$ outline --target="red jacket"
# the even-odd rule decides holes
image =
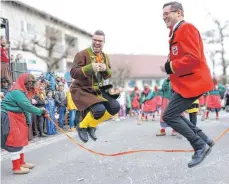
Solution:
[[[140,109],[140,96],[138,96],[136,95],[133,99],[131,103],[132,107],[132,108],[136,109]]]
[[[191,23],[182,22],[177,28],[174,32],[173,36],[170,41],[170,56],[169,60],[165,65],[166,70],[167,74],[170,74],[170,79],[172,86],[173,90],[178,93],[185,98],[189,98],[198,96],[211,90],[215,87],[214,86],[210,72],[209,68],[207,65],[206,59],[204,55],[203,43],[199,32]]]
[[[8,53],[7,49],[6,49],[2,47],[1,48],[1,62],[9,62]]]

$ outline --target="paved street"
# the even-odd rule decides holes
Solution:
[[[33,141],[25,150],[26,160],[33,162],[36,166],[28,175],[12,175],[10,156],[6,152],[2,152],[1,171],[3,184],[93,184],[229,184],[229,134],[226,134],[215,146],[212,152],[203,163],[199,166],[189,169],[187,165],[191,158],[191,153],[172,153],[156,152],[140,153],[123,156],[113,157],[104,157],[95,155],[84,150],[76,146],[67,138],[63,135],[46,138],[39,141]],[[153,122],[152,121],[144,122],[142,126],[136,125],[135,118],[129,118],[128,120],[117,122],[110,121],[100,126],[97,132],[99,139],[95,142],[91,141],[84,146],[100,152],[111,153],[136,149],[191,149],[185,138],[180,139],[170,136],[171,129],[167,130],[168,135],[164,137],[156,137],[155,134],[159,129],[159,118],[157,115],[157,120]],[[219,121],[212,119],[202,122],[199,121],[199,125],[210,137],[215,138],[229,126],[229,114],[223,112]],[[70,134],[77,138],[75,133]]]

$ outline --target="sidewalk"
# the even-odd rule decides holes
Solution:
[[[62,134],[64,133],[59,132],[58,133],[54,135],[50,135],[47,137],[34,137],[31,141],[30,140],[28,145],[24,147],[25,150],[30,149],[31,149],[31,150],[41,146],[50,144],[60,140],[66,138],[66,135]],[[1,160],[2,160],[9,154],[6,150],[2,149],[1,150]],[[73,132],[67,131],[67,134],[71,136],[75,136],[77,133],[78,132]]]

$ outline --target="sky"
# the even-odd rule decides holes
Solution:
[[[44,1],[24,0],[19,0],[23,2],[45,11],[57,17],[73,24],[92,33],[97,29],[101,29],[105,31],[106,37],[105,51],[112,53],[139,54],[146,54],[167,55],[168,51],[168,31],[162,19],[162,7],[164,3],[169,2],[164,0],[86,0]],[[202,32],[209,28],[211,25],[211,18],[206,15],[209,10],[213,15],[217,15],[220,19],[225,20],[226,18],[225,12],[228,11],[225,0],[180,0],[183,5],[185,13],[185,20],[194,24]]]
[[[92,33],[99,28],[104,31],[106,35],[106,42],[103,50],[108,53],[136,54],[163,55],[168,55],[168,35],[169,31],[166,27],[162,19],[162,5],[170,0],[78,0],[50,1],[20,0],[25,3],[47,12],[52,15],[75,25]],[[228,8],[226,0],[180,0],[184,8],[185,20],[194,24],[200,31],[202,33],[212,27],[212,20],[207,12],[211,12],[213,16],[223,21],[229,19],[228,12]]]

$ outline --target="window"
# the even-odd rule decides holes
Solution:
[[[62,32],[59,30],[53,27],[47,26],[46,24],[46,37],[48,38],[57,40],[57,42],[62,42]]]
[[[65,44],[70,45],[72,47],[77,47],[78,45],[78,39],[75,37],[65,34]]]
[[[30,35],[31,34],[35,33],[35,26],[31,24],[27,23],[27,31]]]
[[[50,48],[51,44],[55,45],[54,46],[54,48],[53,48],[55,53],[62,54],[64,50],[63,44],[62,40],[63,40],[62,36],[62,32],[59,30],[55,28],[51,27],[47,25],[46,26],[46,47],[49,48]]]
[[[26,32],[25,23],[25,21],[21,21],[21,32]]]
[[[6,30],[7,32],[6,25],[6,21],[5,20],[1,18],[1,34],[0,32],[1,36],[7,37],[6,36]]]
[[[68,53],[72,56],[74,56],[77,51],[78,53],[79,48],[78,50],[78,38],[65,34],[65,45],[67,49],[68,47]]]
[[[21,32],[30,34],[34,34],[35,32],[35,25],[29,23],[23,20],[22,22],[21,20]]]

